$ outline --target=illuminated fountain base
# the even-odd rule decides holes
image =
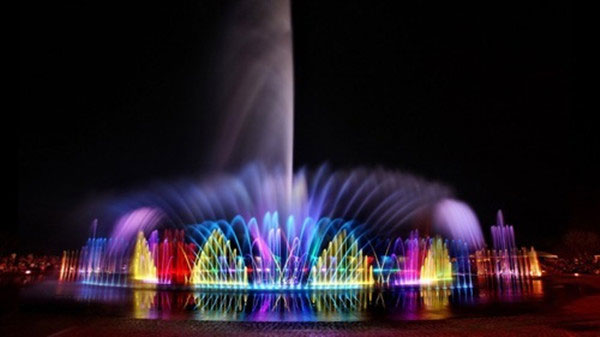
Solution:
[[[90,238],[81,251],[64,252],[60,274],[60,281],[77,281],[85,284],[143,288],[166,287],[198,289],[263,290],[352,289],[375,287],[421,286],[444,289],[472,287],[467,245],[459,241],[450,241],[439,238],[419,238],[415,231],[406,241],[399,238],[384,245],[384,253],[378,255],[376,247],[367,242],[362,242],[354,224],[340,219],[323,218],[317,221],[307,218],[298,226],[292,217],[288,218],[284,227],[280,225],[277,213],[265,215],[261,224],[254,218],[246,222],[240,216],[229,222],[219,221],[190,226],[185,230],[166,230],[161,235],[156,231],[151,232],[148,238],[140,231],[132,245],[111,239]],[[364,253],[367,246],[370,254]]]
[[[459,240],[445,240],[440,237],[420,237],[415,230],[407,239],[389,239],[377,244],[366,240],[360,227],[351,221],[323,218],[316,220],[307,218],[298,224],[291,215],[281,224],[277,213],[267,213],[260,222],[252,217],[248,222],[239,216],[230,221],[209,221],[178,230],[153,231],[147,236],[139,231],[134,242],[102,238],[90,238],[80,251],[63,252],[59,280],[94,285],[141,288],[163,288],[222,290],[321,290],[412,287],[435,289],[473,289],[474,281],[488,278],[516,280],[532,279],[541,276],[536,250],[516,249],[512,226],[504,226],[500,212],[497,226],[491,226],[495,248],[478,250],[471,256],[467,244]]]

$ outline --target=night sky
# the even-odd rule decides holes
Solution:
[[[347,2],[297,1],[292,4],[295,74],[295,124],[294,167],[328,162],[335,168],[382,165],[407,171],[451,185],[458,197],[472,205],[487,232],[498,208],[504,209],[507,221],[515,225],[519,242],[551,250],[568,228],[600,231],[598,174],[599,151],[592,146],[595,131],[590,123],[581,123],[573,117],[572,77],[571,7],[563,2],[477,5],[388,2]],[[53,251],[81,245],[89,226],[81,215],[81,206],[100,197],[115,195],[156,181],[198,176],[206,166],[207,145],[214,132],[212,121],[221,36],[231,4],[219,1],[167,4],[65,1],[59,3],[21,2],[20,111],[18,155],[18,230],[12,226],[3,229],[4,247]]]

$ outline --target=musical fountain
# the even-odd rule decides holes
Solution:
[[[513,227],[504,225],[500,211],[497,225],[491,227],[495,248],[475,250],[471,260],[469,246],[465,241],[422,237],[414,230],[407,239],[385,240],[381,243],[364,242],[364,228],[342,219],[321,218],[318,222],[307,217],[299,226],[291,216],[281,225],[277,213],[267,213],[261,222],[253,218],[246,222],[240,215],[231,221],[208,221],[179,230],[152,231],[147,239],[140,230],[132,244],[111,238],[90,238],[81,251],[64,251],[59,277],[60,281],[78,281],[85,284],[130,287],[170,286],[207,289],[246,289],[265,290],[328,289],[377,287],[430,287],[446,289],[473,288],[473,274],[481,278],[515,279],[536,278],[542,276],[535,249],[516,249]]]
[[[419,298],[445,302],[453,291],[463,291],[468,294],[488,280],[529,280],[542,276],[535,250],[517,249],[512,226],[506,226],[499,211],[497,226],[492,226],[493,248],[487,249],[476,215],[466,203],[456,200],[448,187],[410,174],[381,168],[361,168],[333,170],[325,164],[315,170],[301,169],[294,173],[292,166],[293,132],[293,75],[290,9],[288,1],[242,3],[240,10],[248,20],[233,15],[223,66],[227,74],[220,86],[218,135],[208,162],[215,165],[201,179],[175,183],[163,183],[112,202],[119,205],[119,215],[106,237],[96,237],[96,229],[83,248],[64,252],[59,277],[61,283],[79,283],[91,286],[135,289],[134,300],[142,308],[156,301],[156,291],[175,289],[196,292],[183,301],[196,307],[225,305],[216,294],[224,293],[232,311],[244,310],[249,295],[258,307],[273,306],[281,300],[279,292],[294,293],[292,302],[300,306],[339,307],[341,303],[371,303],[372,291],[400,291],[402,300],[410,300],[416,290]]]

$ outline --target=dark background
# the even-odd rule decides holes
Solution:
[[[486,233],[498,208],[502,208],[508,221],[516,226],[517,241],[551,250],[569,227],[599,232],[598,150],[593,148],[594,126],[573,119],[572,72],[575,61],[571,44],[571,7],[563,2],[472,4],[403,4],[399,2],[293,2],[295,81],[295,166],[315,166],[327,161],[337,168],[359,165],[378,165],[405,170],[452,185],[458,197],[474,206]],[[231,5],[222,1],[198,1],[170,4],[64,1],[57,3],[22,1],[21,6],[21,83],[18,161],[18,226],[3,228],[3,251],[17,248],[59,251],[63,247],[78,247],[89,226],[76,212],[82,205],[101,196],[112,195],[155,181],[197,175],[202,171],[208,143],[216,74],[213,70],[219,62],[220,39]]]

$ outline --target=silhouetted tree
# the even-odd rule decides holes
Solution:
[[[561,245],[559,248],[559,254],[566,258],[577,258],[581,259],[586,258],[590,258],[595,254],[600,254],[600,238],[596,233],[578,230],[569,230],[563,237]]]

